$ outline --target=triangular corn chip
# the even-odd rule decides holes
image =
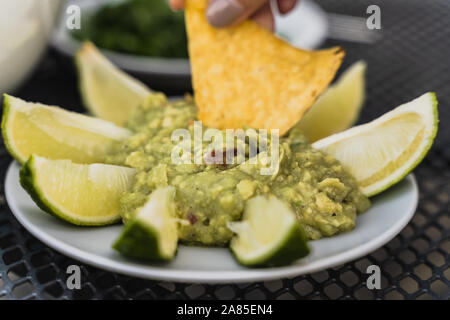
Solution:
[[[247,21],[237,26],[224,29],[217,29],[210,26],[205,18],[206,0],[187,0],[186,20],[195,99],[199,112],[198,117],[207,126],[223,129],[233,129],[245,127],[273,129],[279,129],[282,135],[296,124],[330,83],[340,65],[345,54],[343,49],[339,47],[317,51],[309,51],[297,49],[251,21]]]

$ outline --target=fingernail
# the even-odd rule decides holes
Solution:
[[[207,10],[206,15],[208,21],[212,26],[217,27],[224,27],[231,24],[237,20],[245,10],[244,6],[237,0],[214,0],[210,5]]]

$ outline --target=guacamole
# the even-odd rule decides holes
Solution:
[[[132,189],[123,195],[121,202],[121,211],[124,221],[129,220],[135,213],[137,208],[143,205],[153,190],[159,187],[172,186],[176,188],[176,214],[179,219],[179,238],[186,243],[223,246],[227,244],[234,234],[227,228],[227,222],[240,220],[246,201],[256,195],[272,194],[284,201],[294,210],[309,239],[317,239],[350,230],[355,226],[356,215],[368,209],[371,203],[359,190],[353,177],[348,174],[337,160],[311,147],[298,129],[294,128],[279,140],[279,153],[277,170],[268,176],[260,174],[261,163],[230,161],[227,156],[225,165],[212,162],[194,163],[173,163],[172,150],[178,144],[171,139],[174,130],[183,128],[193,133],[196,119],[196,107],[190,96],[183,100],[171,103],[163,94],[155,93],[148,97],[128,122],[127,127],[135,132],[131,138],[115,146],[114,150],[108,158],[109,163],[128,166],[138,170]],[[212,153],[224,152],[232,148],[235,152],[236,146],[221,145],[212,149]],[[245,153],[249,154],[251,142],[247,139],[243,141]],[[271,152],[271,144],[265,149],[257,149],[258,154]],[[202,142],[203,151],[208,143]]]

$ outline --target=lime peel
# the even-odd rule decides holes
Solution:
[[[358,61],[351,66],[342,74],[338,80],[327,89],[307,112],[296,127],[303,132],[310,142],[313,142],[349,128],[357,121],[365,100],[365,76],[367,65],[365,61]]]
[[[242,221],[238,222],[228,222],[228,228],[236,234],[231,241],[230,248],[237,261],[241,264],[250,267],[277,266],[289,264],[296,260],[308,255],[310,251],[307,244],[307,238],[293,211],[285,203],[273,196],[257,196],[247,201]]]
[[[133,110],[152,92],[147,86],[135,79],[116,67],[107,59],[102,54],[91,42],[85,42],[76,55],[75,59],[79,77],[79,84],[80,90],[84,104],[92,114],[101,118],[112,122],[118,125],[124,125],[131,115]]]
[[[69,160],[49,160],[32,154],[20,171],[20,183],[39,207],[44,211],[54,216],[73,224],[83,226],[101,226],[119,222],[121,218],[119,214],[120,200],[122,193],[130,188],[136,171],[131,168],[102,164],[81,165],[73,163]]]
[[[7,150],[19,163],[24,163],[32,153],[51,159],[69,159],[79,163],[89,163],[102,162],[110,148],[115,142],[121,141],[131,136],[131,131],[103,120],[68,111],[55,106],[47,106],[42,104],[29,102],[5,94],[2,122],[2,133]]]
[[[175,187],[158,188],[153,191],[145,205],[137,210],[136,216],[126,224],[120,236],[113,245],[113,248],[122,254],[131,258],[146,261],[169,261],[175,256],[177,249],[178,236],[177,233],[177,223],[178,219],[175,218],[175,207],[174,205]]]
[[[355,177],[363,193],[369,196],[374,196],[400,181],[407,175],[421,162],[428,152],[436,136],[438,128],[438,102],[434,93],[430,92],[410,102],[402,105],[369,123],[355,127],[316,142],[311,146],[332,155],[342,163],[345,169]]]

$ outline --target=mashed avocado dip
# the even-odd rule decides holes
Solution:
[[[171,137],[174,130],[182,128],[193,131],[196,118],[196,108],[191,98],[171,103],[163,94],[152,94],[136,111],[126,126],[136,133],[130,138],[117,146],[108,158],[108,162],[134,168],[138,170],[132,190],[124,194],[121,200],[121,211],[124,221],[129,220],[135,213],[137,208],[143,205],[153,190],[159,187],[172,186],[176,188],[176,213],[179,220],[179,238],[185,242],[207,245],[226,245],[234,234],[227,228],[227,222],[240,220],[246,200],[256,195],[265,194],[272,194],[284,201],[294,210],[309,239],[317,239],[350,230],[355,226],[356,215],[369,209],[370,201],[359,191],[354,178],[347,173],[339,162],[332,157],[310,147],[298,130],[294,128],[279,140],[279,153],[277,171],[270,175],[260,175],[260,163],[251,164],[247,161],[239,164],[228,162],[226,164],[206,163],[199,164],[189,163],[178,164],[173,162],[172,151],[177,144]],[[220,150],[224,151],[230,146],[221,146]],[[243,142],[248,150],[249,140]],[[257,152],[268,152],[268,150],[260,150]]]

